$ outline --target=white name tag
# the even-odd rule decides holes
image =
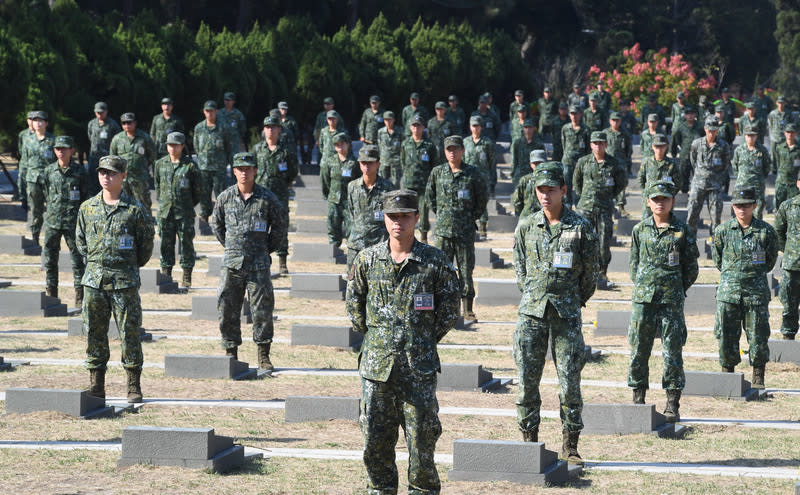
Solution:
[[[137,152],[139,155],[143,155],[145,154],[145,150],[143,146],[138,146],[137,148]]]
[[[253,226],[253,231],[258,232],[266,232],[266,228],[267,226],[266,221],[265,221],[261,219],[258,219],[254,221]]]
[[[102,139],[107,139],[108,135],[109,134],[105,131],[101,131],[99,134],[99,138]]]
[[[73,189],[69,191],[69,199],[72,201],[76,201],[80,200],[80,191],[76,189]]]
[[[184,176],[180,181],[180,188],[187,188],[188,186],[188,181]]]
[[[348,168],[343,168],[341,172],[342,177],[351,177],[352,175],[352,170]]]
[[[125,234],[121,236],[120,235],[119,249],[124,250],[128,250],[133,249],[133,238],[130,234]]]
[[[553,255],[553,266],[556,268],[572,268],[573,260],[573,253],[571,252],[556,251]]]
[[[607,177],[605,181],[605,185],[609,187],[613,187],[615,185],[615,181],[613,177]]]
[[[373,216],[375,221],[382,222],[384,221],[384,213],[381,211],[375,211]]]
[[[793,166],[796,167],[800,167],[800,159],[795,159],[793,163]]]
[[[493,127],[493,123],[491,121],[487,121],[486,124],[486,128],[489,129]]]
[[[672,267],[680,265],[679,264],[679,254],[677,250],[673,249],[668,255],[668,266]]]
[[[471,195],[470,194],[470,190],[464,189],[457,191],[457,198],[460,199],[470,199]]]
[[[423,293],[419,294],[414,294],[414,309],[419,311],[423,311],[425,310],[429,311],[434,309],[434,299],[432,293]]]
[[[765,264],[765,251],[763,250],[757,250],[752,253],[752,263],[755,264]]]
[[[280,162],[278,163],[278,167],[279,171],[286,171],[288,170],[288,166],[286,162],[284,161],[285,162]]]

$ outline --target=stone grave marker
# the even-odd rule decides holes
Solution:
[[[67,333],[69,337],[85,336],[82,318],[70,318],[68,321]],[[108,339],[120,340],[119,329],[113,316],[109,319]],[[153,340],[153,335],[145,331],[145,328],[140,328],[140,337],[142,342],[149,342]]]
[[[346,288],[346,281],[338,274],[314,273],[296,273],[292,275],[290,295],[292,297],[315,299],[338,300],[344,300],[344,296]]]
[[[360,413],[360,397],[334,397],[312,396],[287,396],[285,403],[285,422],[290,423],[312,421],[325,421],[339,419],[358,421]]]
[[[178,283],[172,280],[172,278],[161,273],[160,269],[156,268],[140,268],[140,278],[141,282],[140,293],[172,294],[179,292]]]
[[[222,264],[224,256],[220,255],[207,255],[208,265],[208,269],[207,276],[214,276],[218,277],[221,276],[221,272]]]
[[[320,235],[324,234],[327,235],[327,219],[295,218],[296,230],[297,235]]]
[[[40,411],[57,411],[73,417],[84,419],[110,417],[114,415],[114,408],[106,406],[104,399],[99,398],[88,395],[84,390],[39,389],[35,388],[8,388],[6,392],[6,400],[5,404],[7,413],[28,413]]]
[[[291,261],[296,262],[322,262],[338,264],[346,264],[347,256],[341,248],[328,244],[293,242],[291,246],[292,252]]]
[[[504,268],[506,262],[490,248],[479,247],[475,247],[475,265],[495,269]]]
[[[656,411],[654,404],[597,404],[585,403],[582,416],[584,423],[583,433],[587,434],[610,435],[622,435],[643,433],[656,435],[663,438],[674,438],[686,432],[685,427],[677,426],[672,423],[666,423],[664,415]]]
[[[596,325],[594,331],[594,336],[598,337],[615,336],[627,336],[631,315],[631,310],[597,310]]]
[[[503,382],[498,379],[494,379],[492,373],[482,368],[482,365],[474,364],[441,363],[441,373],[437,378],[437,390],[446,391],[454,391],[458,390],[465,391],[479,390],[483,392],[497,388],[508,383],[510,380]]]
[[[800,341],[796,340],[789,340],[769,339],[768,343],[770,354],[770,360],[776,362],[791,362],[800,365]]]
[[[67,316],[67,305],[61,303],[59,298],[47,296],[44,292],[32,290],[0,290],[0,316],[42,316],[46,317]]]
[[[717,284],[698,284],[696,283],[688,290],[684,302],[684,315],[712,315],[716,313],[716,294]]]
[[[765,395],[765,391],[751,388],[751,383],[744,379],[744,374],[740,372],[728,373],[716,372],[685,371],[686,382],[682,394],[686,396],[707,396],[725,398],[736,400],[744,400],[748,401],[758,399]]]
[[[200,379],[222,379],[243,380],[257,377],[257,370],[249,368],[248,363],[237,360],[230,356],[175,354],[167,354],[165,358],[165,376]]]
[[[477,283],[478,292],[474,303],[481,305],[492,306],[511,305],[518,305],[521,299],[521,293],[518,288],[514,279],[509,280],[483,281]]]
[[[0,253],[9,254],[22,254],[32,256],[40,255],[43,251],[39,245],[35,244],[33,240],[21,235],[9,234],[0,235]]]
[[[291,345],[308,345],[325,346],[354,351],[359,348],[363,339],[363,335],[354,331],[351,326],[334,326],[307,324],[293,324],[291,330]]]
[[[544,442],[524,442],[489,440],[457,439],[453,445],[453,467],[448,473],[448,481],[502,481],[543,486],[564,483],[570,478],[567,462],[558,460],[557,453],[546,449]]]
[[[218,321],[219,319],[217,308],[218,297],[215,295],[213,296],[192,296],[192,310],[190,318],[196,320]],[[241,317],[247,323],[252,323],[252,319],[248,299],[245,298],[243,301]]]
[[[4,358],[0,355],[0,371],[10,371],[13,369],[13,365],[10,363],[4,362]]]

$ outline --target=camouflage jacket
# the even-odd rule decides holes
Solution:
[[[693,188],[696,183],[701,189],[717,189],[723,186],[730,165],[730,145],[725,141],[717,138],[713,145],[709,146],[705,137],[701,137],[694,140],[691,147],[690,156],[691,165],[694,171]]]
[[[673,182],[678,190],[682,187],[682,180],[681,171],[675,160],[667,157],[662,161],[657,161],[653,155],[643,159],[639,171],[637,179],[643,193],[647,187],[654,182],[662,180],[669,180]]]
[[[451,135],[459,135],[460,133],[454,124],[446,118],[441,121],[434,117],[429,120],[427,125],[428,139],[433,142],[437,150],[438,157],[436,161],[437,162],[445,159],[443,142],[445,138]]]
[[[640,136],[640,150],[643,161],[645,158],[654,156],[652,145],[655,135],[650,133],[649,129],[645,128],[642,132]],[[689,141],[690,146],[692,141]]]
[[[697,120],[691,127],[686,120],[681,120],[678,124],[673,123],[670,147],[670,152],[673,158],[679,159],[682,164],[689,164],[690,156],[691,146],[695,139],[705,136],[702,124]],[[649,155],[653,154],[652,149],[649,149]],[[643,154],[644,157],[644,150],[642,150]],[[652,144],[652,140],[649,142]]]
[[[580,157],[590,151],[589,141],[591,132],[582,122],[578,130],[574,129],[571,122],[561,127],[561,141],[563,153],[562,161],[574,166]]]
[[[246,119],[242,112],[237,108],[233,108],[229,113],[224,106],[218,110],[217,117],[219,122],[228,129],[232,141],[238,147],[238,142],[246,140],[247,134],[247,128]]]
[[[332,133],[327,126],[319,131],[319,142],[318,146],[320,151],[320,158],[321,162],[332,160],[335,160],[337,154],[333,142],[333,137],[340,133],[338,129]],[[350,139],[346,132],[341,131],[348,136],[348,143]],[[352,153],[352,146],[348,153]]]
[[[385,227],[382,200],[383,193],[395,189],[394,185],[388,180],[379,175],[375,184],[369,190],[362,179],[353,181],[348,184],[347,201],[345,211],[345,218],[349,220],[350,231],[347,240],[347,249],[361,250],[388,239],[388,233]]]
[[[569,106],[578,105],[582,110],[588,106],[588,97],[583,91],[578,94],[573,93],[575,92],[571,92],[567,97],[567,102]]]
[[[714,263],[721,273],[721,278],[716,297],[717,301],[750,305],[768,304],[770,297],[770,290],[766,274],[772,270],[776,262],[778,249],[778,239],[775,229],[767,223],[754,217],[749,228],[744,231],[739,225],[736,218],[724,222],[716,228],[713,236],[712,255]]]
[[[321,131],[328,128],[327,120],[325,111],[323,111],[318,113],[315,120],[314,137],[316,142],[321,145],[320,139],[320,135]],[[345,130],[345,126],[344,122],[339,115],[337,123],[337,132]]]
[[[599,97],[598,104],[598,108],[605,112],[609,114],[611,110],[611,104],[612,98],[610,92],[604,90],[602,91],[594,91]]]
[[[732,143],[736,136],[733,124],[726,120],[721,122],[719,128],[717,138],[721,139],[730,144]]]
[[[44,177],[45,171],[48,165],[53,162],[56,158],[53,147],[54,143],[54,136],[47,131],[42,139],[38,139],[35,133],[24,140],[24,147],[21,151],[21,162],[24,161],[25,171],[25,180],[29,183],[34,183],[39,179]]]
[[[533,174],[527,174],[521,178],[512,195],[512,203],[514,207],[515,215],[522,217],[526,217],[540,210],[541,205],[536,194],[535,183]]]
[[[673,129],[681,122],[684,120],[685,114],[684,107],[677,102],[674,102],[671,108],[671,112],[670,117],[672,121],[672,125]]]
[[[489,138],[494,142],[497,138],[497,135],[500,130],[501,122],[499,116],[489,108],[486,114],[481,114],[479,110],[472,112],[471,116],[479,116],[483,118],[482,132],[482,136]]]
[[[578,160],[573,176],[573,189],[578,196],[577,209],[585,212],[614,210],[616,202],[616,196],[627,186],[627,172],[624,166],[613,156],[606,153],[602,165],[595,160],[594,155],[590,153]]]
[[[446,112],[446,118],[455,124],[456,128],[454,133],[459,135],[463,133],[467,124],[466,113],[462,107],[458,106],[456,110],[452,110],[449,106]]]
[[[89,198],[88,190],[89,180],[88,175],[84,167],[73,160],[65,169],[60,168],[57,161],[47,167],[43,175],[44,179],[47,208],[45,212],[44,223],[47,228],[58,229],[67,229],[74,230],[77,220],[80,204]]]
[[[281,123],[282,131],[278,142],[290,150],[295,150],[295,156],[296,152],[297,143],[300,137],[300,130],[299,125],[293,117],[287,115],[285,119],[282,119]]]
[[[224,122],[217,121],[216,125],[212,127],[208,127],[205,120],[200,122],[195,126],[194,131],[193,143],[200,171],[212,171],[225,170],[228,164],[232,163],[233,152],[231,135],[228,128],[224,124]]]
[[[599,269],[599,242],[590,221],[564,207],[559,225],[549,225],[542,210],[520,220],[515,232],[513,254],[517,285],[522,293],[519,309],[520,314],[542,318],[548,302],[552,304],[561,318],[581,318],[581,309],[594,293]]]
[[[613,131],[610,126],[602,131],[605,132],[607,136],[607,144],[606,153],[612,155],[622,164],[626,166],[631,163],[632,151],[632,137],[624,131]]]
[[[475,221],[479,219],[486,207],[488,200],[488,188],[484,175],[478,168],[463,162],[461,171],[451,172],[450,165],[446,162],[432,169],[427,185],[425,198],[429,207],[436,214],[435,236],[445,238],[474,239],[476,225]]]
[[[19,160],[18,171],[19,169],[19,177],[24,180],[26,170],[24,157],[26,145],[27,140],[35,136],[34,132],[27,128],[26,128],[18,133],[18,151],[20,159]]]
[[[127,163],[127,176],[126,181],[149,181],[149,171],[156,158],[156,148],[154,142],[148,134],[140,129],[137,129],[132,139],[128,137],[124,131],[117,134],[112,140],[110,150],[110,154],[117,155],[125,159]]]
[[[723,120],[731,125],[732,129],[735,121],[736,111],[736,106],[735,102],[731,99],[726,102],[720,99],[717,104],[725,106],[725,116]]]
[[[155,189],[158,194],[158,207],[157,218],[162,219],[169,218],[170,212],[175,219],[192,219],[196,216],[194,208],[202,198],[202,186],[198,166],[189,156],[181,156],[178,163],[173,163],[169,155],[157,159],[154,169],[154,179]]]
[[[767,119],[769,136],[771,141],[776,142],[782,142],[785,140],[784,135],[784,131],[785,125],[793,121],[789,112],[781,112],[777,109],[773,109],[768,115]]]
[[[639,124],[633,112],[628,111],[626,112],[620,112],[621,118],[621,126],[623,130],[627,132],[631,135],[637,134],[637,131]]]
[[[774,104],[771,98],[765,94],[765,95],[760,98],[755,98],[754,100],[756,104],[756,117],[764,123],[766,123],[768,115],[774,109]]]
[[[758,133],[758,143],[763,145],[763,140],[767,133],[764,121],[756,117],[751,120],[747,112],[745,112],[740,118],[738,126],[740,134],[744,135],[744,130],[749,126],[755,127]]]
[[[413,373],[421,377],[428,377],[441,369],[436,345],[453,327],[459,315],[460,285],[454,268],[442,251],[431,246],[415,241],[410,254],[403,263],[397,264],[392,260],[387,241],[363,250],[356,258],[347,287],[346,308],[355,331],[365,335],[359,354],[359,370],[362,378],[383,382],[388,380],[396,360],[401,359],[406,362]]]
[[[608,127],[609,119],[608,114],[598,106],[597,110],[595,112],[590,108],[586,108],[583,114],[583,124],[588,128],[590,132],[603,130],[607,125]]]
[[[424,121],[426,121],[431,117],[428,111],[423,105],[418,105],[415,110],[410,104],[405,106],[402,110],[401,115],[401,123],[405,129],[410,129],[410,120],[414,115],[419,114],[423,117]]]
[[[775,215],[774,227],[777,235],[778,243],[778,249],[784,253],[782,259],[782,269],[793,271],[800,271],[800,195],[797,195],[792,198],[781,203],[779,208]]]
[[[784,184],[794,188],[800,169],[800,146],[797,142],[791,149],[784,140],[777,145],[775,155],[775,161],[772,165],[772,172],[776,174],[776,183]]]
[[[402,179],[404,188],[419,191],[424,190],[431,172],[437,160],[437,151],[435,146],[432,141],[424,138],[418,142],[414,141],[413,136],[408,135],[403,142],[401,152]]]
[[[252,150],[256,155],[258,167],[256,182],[274,193],[281,200],[283,207],[288,209],[289,189],[298,174],[298,165],[297,154],[292,152],[287,148],[278,144],[274,150],[270,150],[266,142],[261,140]]]
[[[551,122],[552,144],[552,160],[560,161],[563,157],[563,145],[561,137],[561,134],[563,127],[571,122],[569,118],[562,120],[557,114]]]
[[[484,175],[485,180],[488,184],[494,186],[497,182],[497,166],[495,152],[495,142],[483,135],[476,143],[470,135],[463,140],[464,150],[463,161],[477,167]]]
[[[384,126],[383,115],[384,111],[381,107],[377,112],[373,112],[372,108],[368,107],[363,111],[359,125],[359,135],[363,138],[370,144],[377,144],[378,134],[379,129]]]
[[[381,165],[396,166],[401,163],[401,155],[404,136],[402,131],[399,127],[395,126],[391,135],[386,127],[382,127],[378,132],[378,143],[380,154]]]
[[[536,149],[545,150],[544,143],[539,133],[534,133],[533,139],[529,142],[523,137],[514,141],[511,146],[512,168],[512,177],[518,180],[522,177],[531,173],[530,162],[530,153]]]
[[[92,288],[107,290],[118,290],[140,286],[139,268],[147,263],[152,255],[154,231],[151,215],[135,200],[123,193],[116,205],[106,205],[103,199],[103,191],[81,204],[76,229],[76,243],[78,251],[86,260],[86,267],[81,283]]]
[[[155,144],[156,148],[157,156],[162,156],[167,154],[166,143],[166,139],[169,133],[174,132],[180,132],[185,133],[185,128],[182,119],[173,114],[168,120],[164,118],[163,113],[159,113],[153,117],[150,130],[150,136]]]
[[[97,118],[92,119],[87,126],[87,134],[90,144],[90,154],[99,157],[105,156],[109,154],[111,142],[114,137],[123,130],[121,126],[113,119],[108,116],[101,126]]]
[[[348,183],[362,176],[359,164],[353,159],[348,157],[344,160],[339,159],[338,154],[333,159],[328,161],[322,166],[320,171],[322,192],[323,196],[330,203],[346,205]]]
[[[694,230],[671,214],[669,226],[662,229],[656,227],[654,217],[650,216],[634,226],[632,234],[629,265],[631,278],[634,283],[632,301],[639,303],[677,304],[683,302],[686,292],[696,280],[698,275],[698,252]]]
[[[538,98],[539,126],[539,132],[544,133],[551,132],[551,123],[555,120],[558,115],[558,111],[559,101],[553,97],[547,100],[543,97]]]
[[[225,248],[223,262],[223,267],[239,270],[268,270],[271,264],[270,253],[278,249],[287,226],[284,225],[283,208],[278,198],[266,188],[256,184],[252,194],[247,200],[243,200],[236,183],[221,193],[215,204],[211,225],[217,239]]]
[[[524,138],[524,130],[523,125],[524,121],[520,121],[520,120],[516,115],[515,118],[509,121],[509,127],[511,140],[512,144],[516,140]],[[538,128],[541,129],[541,127]]]
[[[659,122],[658,127],[659,132],[663,132],[667,115],[665,110],[662,105],[656,104],[656,108],[652,108],[649,104],[645,103],[645,106],[641,109],[640,120],[641,127],[643,131],[648,128],[647,121],[649,114],[653,113],[657,114],[659,118]]]
[[[771,167],[771,163],[769,151],[762,145],[756,144],[755,149],[751,151],[746,144],[741,144],[735,149],[731,163],[733,171],[737,179],[737,184],[746,184],[761,189],[765,186],[766,177],[770,173]]]

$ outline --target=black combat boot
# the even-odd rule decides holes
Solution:
[[[274,367],[270,359],[270,352],[271,344],[258,344],[258,354],[259,368],[264,369],[269,371],[273,371]]]
[[[127,403],[142,403],[143,399],[140,382],[141,373],[141,369],[126,369],[127,375]]]
[[[765,366],[761,366],[757,367],[753,366],[753,372],[751,386],[753,388],[762,390],[765,389]]]
[[[280,275],[288,275],[289,273],[287,265],[287,255],[283,254],[285,255],[279,255],[279,271]]]
[[[584,465],[584,462],[578,452],[577,447],[580,434],[580,431],[574,431],[562,430],[562,444],[561,459],[565,460],[570,464]]]
[[[666,390],[667,400],[666,407],[664,411],[665,421],[669,423],[675,423],[680,421],[679,409],[680,405],[679,403],[681,395],[681,390],[671,389]]]
[[[191,287],[192,279],[192,268],[184,268],[183,271],[182,285],[186,288],[190,288]]]
[[[79,286],[75,288],[75,303],[76,307],[80,308],[82,307],[84,292],[83,286]]]
[[[238,347],[235,346],[230,348],[226,348],[225,353],[226,357],[227,356],[233,357],[236,360],[238,360]]]
[[[58,296],[58,287],[56,286],[47,286],[46,289],[46,295],[50,297],[54,297],[57,298]]]
[[[92,369],[90,372],[90,388],[86,391],[88,395],[99,398],[105,399],[105,379],[106,369]]]
[[[172,267],[162,267],[161,270],[161,274],[167,277],[172,277]]]
[[[733,366],[728,367],[724,366],[722,366],[722,372],[729,373],[733,373],[735,369],[735,367]]]
[[[637,389],[633,389],[633,403],[636,404],[645,404],[646,390],[645,388],[635,388]]]
[[[539,429],[537,427],[530,430],[522,430],[523,442],[538,442],[538,435]]]

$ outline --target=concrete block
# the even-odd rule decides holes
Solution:
[[[521,293],[516,285],[516,281],[512,279],[507,281],[482,281],[477,283],[478,290],[475,302],[479,305],[493,306],[508,305],[519,305],[521,298]]]
[[[160,237],[155,237],[153,244],[153,249],[151,255],[151,260],[159,260],[161,257],[161,241]],[[180,243],[176,235],[174,250],[174,258],[178,263],[180,260]]]
[[[67,325],[68,337],[86,336],[85,335],[82,318],[70,318]],[[120,336],[118,327],[114,318],[112,317],[109,321],[108,338],[110,339],[119,340]],[[153,338],[152,334],[146,332],[144,328],[140,328],[140,337],[142,341],[152,341]]]
[[[360,397],[333,397],[311,396],[287,396],[285,403],[285,423],[312,421],[325,421],[337,419],[341,419],[358,422],[360,413]]]
[[[328,209],[328,201],[321,199],[306,199],[304,198],[300,201],[298,201],[297,206],[296,215],[300,216],[321,217],[327,217]]]
[[[493,215],[489,214],[487,228],[489,231],[503,233],[513,233],[517,227],[518,217],[511,215]]]
[[[613,336],[627,336],[629,326],[631,317],[631,311],[627,310],[621,310],[617,311],[609,310],[599,310],[597,313],[596,326],[594,330],[594,336],[598,337]]]
[[[42,252],[41,247],[35,244],[33,240],[20,235],[9,234],[0,235],[0,253],[7,254],[23,254],[31,256],[40,255]]]
[[[298,205],[302,202],[308,200],[326,200],[322,195],[321,187],[300,187],[294,189],[295,193],[295,201],[297,201]]]
[[[4,362],[4,358],[0,355],[0,371],[9,371],[13,369],[13,364]]]
[[[87,395],[85,390],[76,390],[45,389],[27,388],[8,388],[6,392],[6,400],[5,405],[7,413],[27,413],[39,411],[55,411],[83,419],[101,417],[107,417],[113,415],[113,409],[105,406],[105,400]]]
[[[6,220],[27,221],[27,213],[19,204],[9,203],[2,203],[0,206],[0,219]]]
[[[310,174],[306,174],[298,175],[295,180],[294,187],[301,188],[321,188],[321,178],[318,172],[314,175]]]
[[[477,390],[486,391],[501,385],[500,380],[494,379],[492,373],[483,369],[481,364],[469,364],[441,363],[441,373],[437,378],[437,390],[447,391],[464,390],[468,391]]]
[[[230,379],[239,380],[253,378],[256,374],[256,369],[251,370],[246,362],[239,361],[229,356],[194,355],[182,354],[167,354],[165,358],[165,376],[201,379]]]
[[[505,267],[505,260],[491,250],[491,248],[475,247],[475,265],[478,266],[496,269]]]
[[[770,352],[770,360],[777,362],[791,362],[800,365],[800,341],[796,340],[787,340],[769,339],[768,344]]]
[[[221,274],[222,263],[224,256],[216,255],[207,255],[208,263],[208,276],[214,276],[219,277]]]
[[[197,236],[213,236],[214,234],[210,224],[201,220],[199,216],[195,216],[195,231]]]
[[[640,221],[637,219],[623,218],[619,218],[614,226],[615,235],[628,237],[632,235],[633,227]]]
[[[563,461],[559,461],[555,452],[545,449],[544,443],[521,442],[490,440],[457,439],[453,445],[453,467],[448,473],[448,481],[509,481],[517,483],[541,485],[565,483],[569,478],[567,464]]]
[[[593,404],[585,403],[583,409],[584,433],[604,435],[621,434],[636,434],[640,433],[653,434],[663,437],[671,437],[675,431],[674,425],[665,422],[664,415],[656,411],[654,404]]]
[[[685,371],[686,382],[682,395],[707,396],[726,398],[737,400],[752,400],[760,397],[763,392],[756,389],[752,389],[750,382],[744,379],[744,374],[740,372],[729,373],[719,372],[711,372]]]
[[[712,315],[716,313],[716,294],[717,284],[694,284],[688,291],[684,303],[684,315]]]
[[[300,235],[319,235],[323,234],[327,235],[327,220],[323,219],[296,218],[295,220],[296,226],[296,233]]]
[[[44,292],[31,290],[4,290],[0,292],[0,316],[42,316],[46,317],[55,316],[67,316],[67,308],[66,304],[62,304],[58,298],[47,296]]]
[[[306,324],[293,324],[291,331],[291,345],[309,345],[326,346],[345,349],[354,350],[359,348],[363,339],[363,335],[352,330],[351,326],[333,326]]]
[[[174,282],[171,277],[162,274],[159,268],[139,268],[141,284],[140,291],[142,293],[154,293],[158,294],[175,293],[179,292],[177,282]]]
[[[292,275],[292,283],[290,294],[293,297],[316,299],[324,299],[343,300],[346,288],[346,281],[338,274],[300,273],[296,273]]]
[[[213,296],[192,296],[192,308],[191,319],[199,320],[218,321],[219,318],[217,310],[217,305],[218,299],[216,295]],[[249,305],[249,301],[245,299],[242,306],[242,319],[248,323],[252,323]]]
[[[622,273],[626,274],[626,279],[629,272],[630,251],[627,249],[611,249],[611,259],[608,268],[608,272],[615,273]]]
[[[338,247],[329,244],[311,243],[293,242],[291,246],[292,255],[291,256],[291,261],[300,262],[324,262],[338,264],[346,264],[347,257],[343,250]]]

